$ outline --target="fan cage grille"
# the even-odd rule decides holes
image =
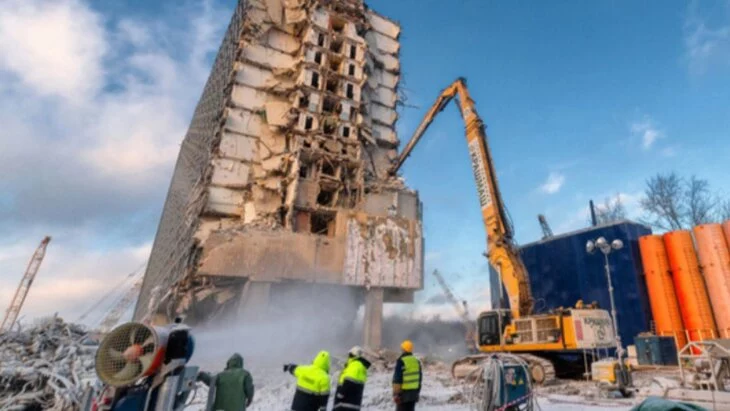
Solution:
[[[104,383],[113,386],[123,386],[132,384],[139,379],[148,371],[138,357],[154,355],[159,345],[159,338],[154,329],[140,323],[127,323],[116,328],[107,335],[101,343],[96,356],[96,370],[99,377]],[[146,366],[149,368],[149,361]]]

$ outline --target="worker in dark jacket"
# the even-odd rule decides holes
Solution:
[[[304,365],[288,364],[284,365],[283,370],[290,373],[296,377],[297,381],[297,386],[291,408],[292,411],[325,411],[327,407],[330,391],[330,379],[329,375],[330,363],[330,354],[326,351],[320,351],[315,358],[311,365]]]
[[[227,363],[226,369],[222,372],[213,377],[208,373],[202,372],[198,374],[198,380],[202,382],[210,388],[208,403],[208,410],[217,411],[244,411],[252,402],[254,394],[254,387],[252,377],[248,371],[244,369],[244,362],[242,356],[237,353],[231,356]]]
[[[347,363],[342,371],[338,380],[338,384],[335,396],[333,411],[360,410],[361,406],[365,384],[367,379],[367,373],[371,363],[363,357],[363,351],[361,347],[356,346],[349,351]]]
[[[419,399],[422,382],[422,369],[420,361],[412,354],[413,349],[413,345],[411,341],[407,340],[401,344],[402,353],[396,363],[393,379],[393,399],[396,404],[396,411],[410,411],[415,410],[415,406]]]

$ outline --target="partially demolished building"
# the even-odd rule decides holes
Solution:
[[[184,313],[190,322],[202,322],[235,309],[242,316],[285,309],[293,294],[309,296],[316,304],[288,308],[317,311],[319,318],[340,317],[351,323],[358,307],[365,303],[365,344],[379,346],[383,302],[410,302],[423,281],[423,244],[420,203],[416,192],[407,189],[400,179],[388,175],[399,143],[395,130],[399,78],[399,25],[375,12],[358,0],[239,0],[180,152],[134,316],[162,321]]]

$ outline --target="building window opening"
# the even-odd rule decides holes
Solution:
[[[322,52],[317,51],[315,54],[314,60],[315,62],[316,63],[320,65],[322,64]]]
[[[344,126],[342,130],[342,136],[346,138],[349,138],[350,136],[350,127],[346,126]]]
[[[335,192],[330,190],[320,189],[320,191],[317,198],[317,202],[319,205],[326,206],[332,206],[335,195]]]
[[[320,78],[319,73],[315,72],[312,72],[311,82],[311,86],[318,89],[320,84],[319,82]]]
[[[307,94],[303,94],[305,95],[300,96],[299,103],[299,108],[308,108],[310,102],[309,95]]]
[[[348,75],[351,76],[355,76],[355,65],[353,64],[349,64],[348,71]]]
[[[337,122],[335,121],[329,121],[325,120],[323,125],[323,129],[322,130],[325,135],[330,135],[334,134],[336,130],[336,126]]]
[[[352,45],[350,47],[350,57],[351,59],[355,59],[357,54],[357,50],[356,46]]]
[[[299,174],[300,178],[309,178],[310,167],[308,165],[302,164],[301,163],[299,170]]]
[[[313,127],[313,117],[309,116],[307,116],[305,120],[305,130],[311,130]]]
[[[335,78],[328,78],[326,84],[326,90],[333,93],[336,93],[338,88],[338,80]]]
[[[347,84],[346,91],[346,97],[350,99],[353,99],[354,97],[354,86],[351,84]]]
[[[331,42],[330,46],[330,50],[335,53],[341,53],[343,46],[343,41],[340,39],[335,39]]]
[[[322,164],[321,173],[326,175],[333,176],[335,175],[335,170],[334,166],[330,163],[326,161]]]
[[[331,237],[333,237],[335,233],[335,214],[329,213],[316,213],[312,214],[311,221],[311,233],[318,235],[325,235]]]
[[[323,103],[322,110],[323,112],[330,113],[335,113],[337,104],[336,99],[333,98],[328,96],[325,96]]]
[[[317,45],[320,47],[324,47],[325,43],[325,35],[321,33],[319,33],[318,36]]]

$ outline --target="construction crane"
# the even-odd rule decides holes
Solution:
[[[142,277],[133,284],[133,285],[112,308],[100,323],[99,330],[102,334],[108,333],[118,323],[120,319],[129,308],[136,300],[139,295],[143,281]]]
[[[538,220],[540,224],[543,234],[543,240],[546,239],[553,237],[553,233],[551,228],[548,223],[546,218],[544,215],[540,214],[539,216],[538,214]]]
[[[434,119],[456,97],[465,127],[467,145],[476,185],[486,235],[488,250],[486,255],[490,264],[497,271],[508,297],[510,308],[487,311],[479,314],[477,324],[479,350],[485,353],[510,352],[518,355],[529,363],[532,379],[539,384],[556,376],[554,362],[570,356],[573,362],[583,364],[584,349],[611,348],[615,345],[610,315],[607,311],[595,309],[557,309],[547,314],[533,315],[533,300],[528,272],[523,262],[514,238],[514,232],[497,183],[495,169],[487,142],[485,127],[477,111],[463,78],[459,78],[445,89],[441,93],[390,170],[391,176],[396,174]],[[456,362],[454,370],[461,365],[473,365],[486,359],[488,355],[469,356]]]
[[[35,251],[29,263],[18,287],[11,302],[0,327],[0,333],[10,331],[16,322],[29,291],[45,255],[47,246],[51,240],[51,236],[46,236]]]
[[[437,270],[433,270],[433,274],[443,291],[444,295],[453,306],[466,328],[466,334],[465,338],[467,347],[470,351],[474,352],[478,351],[477,346],[475,324],[469,317],[466,301],[460,303],[453,293],[443,277]]]

